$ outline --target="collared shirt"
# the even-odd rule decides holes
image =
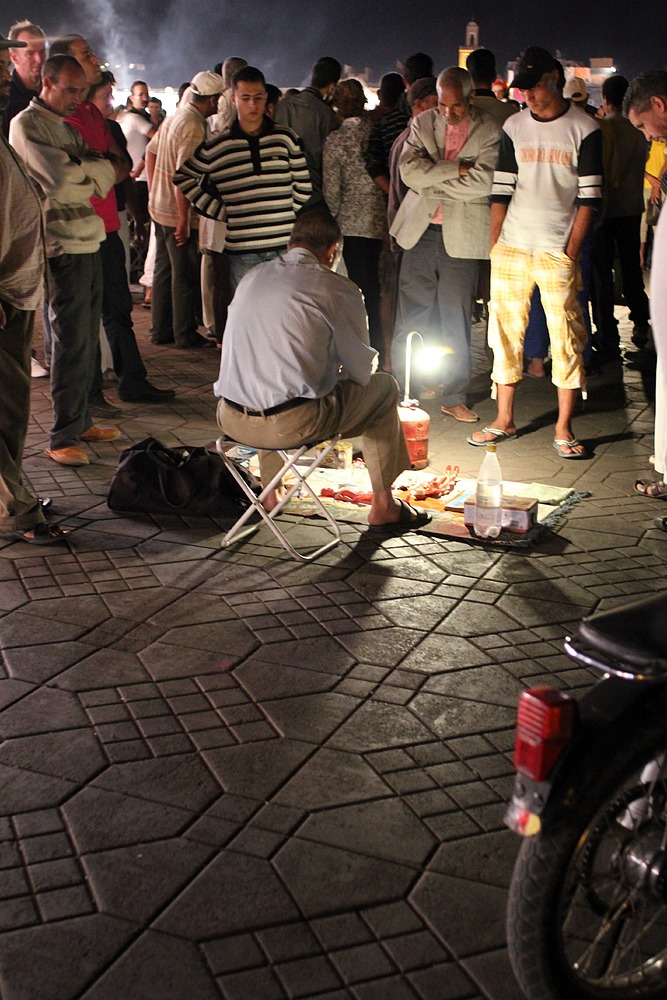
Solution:
[[[339,377],[339,365],[344,367],[348,378],[362,385],[367,384],[377,364],[377,352],[369,346],[367,317],[361,293],[352,281],[320,264],[310,251],[296,247],[272,261],[257,265],[240,282],[230,305],[223,343],[219,378],[214,386],[215,394],[252,409],[266,409],[296,398],[321,398],[332,391]]]
[[[4,138],[0,135],[0,299],[21,310],[28,311],[37,309],[42,299],[45,258],[44,231],[39,197],[20,160]]]
[[[444,147],[442,153],[442,158],[447,161],[452,161],[457,160],[462,149],[467,139],[470,125],[470,118],[467,114],[459,124],[448,124],[446,130]],[[443,220],[443,214],[442,203],[436,210],[431,220],[433,224],[442,224]]]
[[[157,156],[151,190],[149,197],[149,211],[153,220],[162,225],[175,228],[178,223],[178,215],[176,197],[176,189],[173,183],[174,174],[206,138],[206,120],[192,104],[187,104],[167,117],[146,148]],[[192,212],[190,222],[191,229],[199,227],[196,215]]]
[[[296,136],[288,127],[277,125],[265,115],[260,133],[252,137],[242,130],[237,119],[227,130],[204,143],[181,167],[174,176],[174,183],[202,214],[210,218],[227,220],[225,250],[230,253],[250,253],[285,249],[298,211],[311,196],[311,185],[305,158]]]

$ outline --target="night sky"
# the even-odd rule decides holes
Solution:
[[[268,81],[283,87],[305,85],[313,61],[320,55],[332,55],[358,72],[369,66],[371,82],[397,67],[397,61],[417,50],[431,54],[437,70],[457,62],[459,45],[464,43],[466,21],[473,16],[480,27],[480,43],[494,51],[500,71],[528,45],[536,43],[586,65],[591,57],[611,56],[618,71],[630,78],[642,71],[667,65],[667,20],[649,0],[628,4],[613,0],[597,5],[561,0],[547,8],[535,3],[476,1],[467,11],[461,4],[408,0],[329,0],[323,3],[310,0],[143,0],[24,0],[13,8],[17,17],[28,17],[41,25],[49,36],[75,31],[86,36],[99,56],[112,62],[145,64],[140,74],[154,88],[177,84],[230,55],[240,55],[263,70]],[[4,18],[13,5],[3,4]],[[5,33],[10,23],[0,25]]]

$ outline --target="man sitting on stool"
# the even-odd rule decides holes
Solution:
[[[372,483],[373,497],[368,520],[371,526],[419,527],[431,520],[427,512],[418,512],[392,496],[391,487],[398,475],[411,466],[397,411],[398,387],[391,375],[375,372],[378,353],[369,346],[368,324],[362,296],[356,284],[333,270],[341,252],[341,231],[327,210],[319,208],[301,213],[294,225],[287,251],[274,260],[256,266],[240,281],[230,306],[222,348],[220,375],[213,389],[220,400],[216,417],[223,432],[238,442],[261,448],[286,449],[305,443],[322,441],[337,433],[361,437],[364,457]],[[279,471],[283,462],[276,453],[259,451],[262,482],[268,483]],[[279,501],[277,489],[266,498],[265,506],[270,511]]]

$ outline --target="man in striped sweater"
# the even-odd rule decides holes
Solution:
[[[289,127],[275,124],[265,113],[266,101],[265,80],[260,70],[247,66],[234,73],[232,98],[239,117],[225,131],[203,143],[181,166],[174,175],[174,183],[201,214],[214,219],[227,219],[225,253],[229,256],[231,288],[233,292],[244,274],[257,264],[275,258],[287,245],[297,212],[309,200],[312,188],[306,160],[297,136]]]

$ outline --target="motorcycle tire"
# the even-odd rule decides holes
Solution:
[[[569,761],[554,802],[550,801],[540,834],[523,841],[512,878],[508,905],[507,930],[510,958],[518,981],[528,1000],[665,1000],[667,996],[667,721],[644,711]]]

